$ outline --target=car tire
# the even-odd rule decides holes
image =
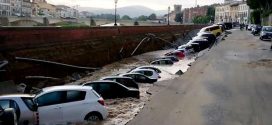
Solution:
[[[5,109],[5,118],[4,125],[18,125],[17,116],[14,110],[15,109]]]
[[[263,37],[261,35],[260,40],[264,41],[263,40]]]
[[[88,114],[87,114],[84,119],[86,122],[98,122],[103,120],[103,118],[101,114],[97,112],[92,112]]]

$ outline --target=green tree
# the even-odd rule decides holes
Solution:
[[[124,20],[131,20],[132,18],[127,15],[125,15],[121,18]]]
[[[207,17],[210,19],[208,20],[214,22],[215,8],[214,6],[209,6],[207,12]]]
[[[157,18],[156,14],[152,13],[148,18],[150,20],[156,20]]]
[[[143,21],[145,21],[149,18],[146,16],[142,15],[138,17],[138,20]]]
[[[193,18],[193,20],[192,20],[194,24],[208,24],[210,22],[210,18],[207,16],[195,16],[197,17]]]
[[[251,9],[252,9],[256,10],[261,11],[262,14],[260,15],[263,17],[265,17],[270,16],[268,15],[272,13],[272,9],[270,8],[272,8],[272,4],[271,0],[248,0],[246,1],[248,5]]]
[[[178,22],[182,23],[183,21],[183,13],[177,13],[175,17],[175,21]]]
[[[261,24],[261,11],[257,10],[253,10],[255,11],[251,12],[251,18],[250,19],[253,24]]]

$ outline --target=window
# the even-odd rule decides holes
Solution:
[[[32,99],[33,98],[22,98],[22,99],[28,108],[32,111],[34,111],[34,105],[35,105]]]
[[[153,74],[153,72],[151,71],[146,71],[145,70],[144,75],[148,76],[152,76]]]
[[[36,102],[37,102],[39,107],[44,106],[52,105],[57,104],[63,103],[66,95],[65,92],[61,91],[57,91],[59,92],[54,92],[48,93],[37,98]]]
[[[66,102],[71,102],[84,100],[85,98],[86,92],[84,91],[67,91],[67,95]]]
[[[100,83],[102,84],[98,84],[100,85],[100,90],[99,88],[100,91],[98,92],[103,93],[110,92],[112,88],[111,84],[104,83]]]
[[[10,108],[10,101],[8,100],[1,100],[0,102],[0,106],[4,109]]]

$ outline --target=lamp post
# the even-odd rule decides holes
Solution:
[[[117,6],[118,0],[113,1],[115,2],[115,21],[114,26],[117,26]]]
[[[168,8],[168,25],[170,25],[170,5]]]

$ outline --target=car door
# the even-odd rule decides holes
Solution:
[[[118,96],[118,93],[113,93],[113,85],[114,87],[113,83],[109,83],[105,82],[104,83],[100,83],[99,86],[99,92],[97,93],[101,94],[101,95],[104,99],[108,99],[115,98]]]
[[[36,102],[38,106],[38,110],[40,121],[40,125],[61,124],[63,124],[63,114],[62,103],[64,103],[66,94],[65,95],[65,91],[55,91],[57,92],[52,92],[44,94],[36,98],[35,97],[35,102]]]
[[[86,94],[86,92],[85,91],[69,90],[70,91],[66,91],[66,98],[65,103],[62,104],[63,114],[63,119],[65,122],[65,124],[68,123],[83,122],[85,116],[82,116],[83,112],[86,110],[88,110],[91,105],[85,102],[84,102]]]

